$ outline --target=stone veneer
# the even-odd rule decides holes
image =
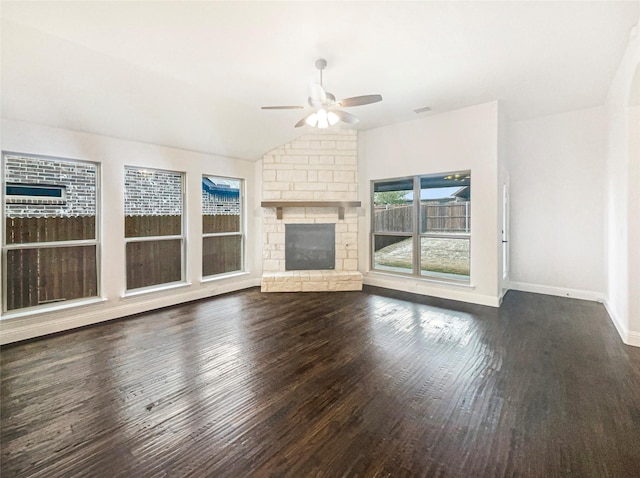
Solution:
[[[263,208],[263,263],[262,292],[330,291],[362,290],[362,276],[358,269],[358,211],[354,208],[346,208],[343,221],[338,219],[338,209],[333,207],[284,207],[282,220],[277,220],[275,208]],[[309,131],[299,138],[264,155],[262,176],[264,201],[358,201],[357,152],[357,130]],[[336,251],[335,270],[309,271],[285,271],[285,223],[334,223],[336,234]]]

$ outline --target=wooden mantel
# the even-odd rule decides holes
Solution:
[[[344,220],[344,210],[348,207],[361,207],[361,201],[261,201],[261,207],[271,207],[276,208],[277,219],[281,220],[283,216],[283,207],[290,207],[305,208],[308,207],[334,207],[338,208],[338,215],[340,220]]]

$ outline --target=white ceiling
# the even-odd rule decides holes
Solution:
[[[2,117],[251,160],[305,132],[292,126],[305,114],[302,110],[261,111],[262,105],[305,104],[309,83],[319,81],[314,61],[323,56],[328,62],[323,84],[339,98],[378,93],[385,99],[380,103],[347,109],[361,118],[358,129],[368,129],[494,100],[500,100],[508,119],[522,119],[603,105],[609,84],[625,49],[630,29],[638,20],[639,1],[440,2],[119,2],[101,1],[67,2],[2,2]],[[418,115],[412,110],[429,105],[434,111]]]

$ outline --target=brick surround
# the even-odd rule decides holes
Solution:
[[[346,208],[343,221],[338,218],[338,210],[334,207],[283,207],[283,216],[281,220],[277,220],[275,208],[263,208],[263,267],[262,292],[277,292],[362,290],[362,276],[358,269],[358,213],[356,208]],[[301,137],[264,155],[263,160],[263,201],[354,201],[358,199],[357,180],[357,130],[318,131],[307,133]],[[285,271],[285,224],[293,223],[336,223],[336,258],[335,271]]]

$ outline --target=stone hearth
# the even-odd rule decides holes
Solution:
[[[263,274],[261,288],[262,292],[301,292],[324,291],[349,291],[362,289],[362,274],[357,271],[350,271],[312,270],[310,271],[292,271],[268,273]]]

